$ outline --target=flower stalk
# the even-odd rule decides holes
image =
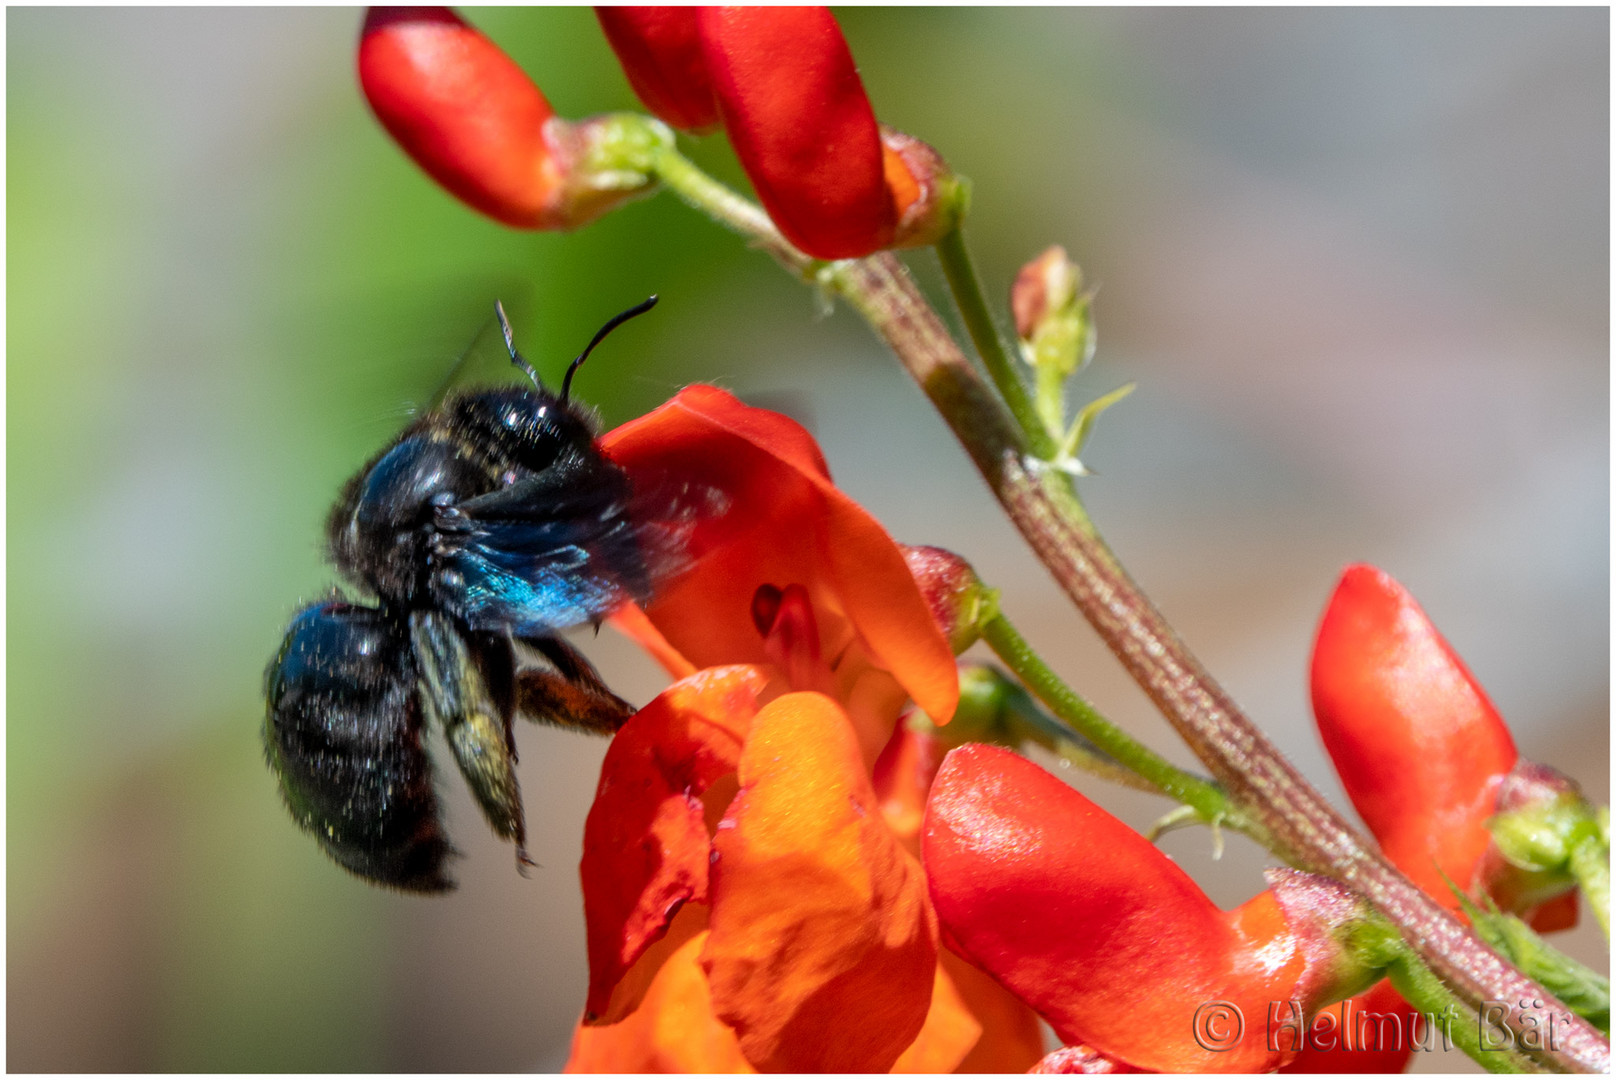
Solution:
[[[1200,820],[1212,825],[1225,825],[1251,834],[1261,843],[1265,840],[1260,825],[1232,809],[1226,796],[1216,784],[1177,768],[1103,717],[1093,706],[1063,682],[1003,615],[997,615],[982,626],[983,639],[1029,690],[1049,707],[1055,715],[1157,791],[1193,809]]]

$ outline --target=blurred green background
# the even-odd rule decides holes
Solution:
[[[516,234],[478,218],[429,185],[372,123],[353,81],[353,9],[8,9],[7,1065],[14,1070],[526,1070],[558,1067],[583,996],[584,967],[575,861],[603,743],[543,729],[519,734],[535,871],[521,879],[455,782],[444,782],[462,889],[446,900],[407,899],[361,885],[327,862],[284,814],[259,749],[261,671],[294,607],[329,587],[318,530],[337,485],[433,391],[503,297],[526,353],[552,377],[608,315],[655,291],[663,306],[619,332],[579,381],[608,424],[639,414],[688,381],[714,381],[810,424],[840,481],[903,539],[959,549],[1006,593],[1005,609],[1101,708],[1163,748],[1173,739],[1028,556],[924,401],[863,329],[666,195],[634,204],[575,235]],[[1343,563],[1369,559],[1410,586],[1511,719],[1524,754],[1566,768],[1602,800],[1609,789],[1608,13],[1603,10],[985,10],[849,9],[842,20],[882,120],[932,142],[976,187],[969,234],[990,291],[1001,296],[1020,261],[1059,241],[1099,284],[1100,358],[1077,388],[1089,398],[1131,380],[1141,388],[1102,422],[1084,459],[1100,473],[1085,486],[1099,525],[1213,671],[1326,790],[1339,793],[1308,722],[1304,672],[1313,625]],[[635,105],[588,10],[471,10],[569,117]],[[1263,854],[1241,842],[1214,865],[1203,833],[1163,842],[1226,905],[1255,892]],[[646,701],[661,685],[656,669],[607,633],[583,643],[626,697]],[[1163,805],[1082,785],[1141,826]],[[737,175],[719,138],[692,151],[726,178]],[[1603,964],[1599,934],[1582,929],[1570,947]],[[933,288],[931,259],[908,259]]]

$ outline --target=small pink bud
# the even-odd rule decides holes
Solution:
[[[900,545],[911,572],[938,625],[956,656],[966,650],[980,635],[981,625],[997,613],[997,592],[983,585],[969,564],[959,556],[937,547]]]

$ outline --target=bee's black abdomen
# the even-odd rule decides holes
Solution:
[[[406,627],[380,610],[329,601],[305,609],[294,620],[267,674],[266,748],[291,813],[339,863],[360,876],[401,890],[430,892],[454,887],[442,870],[450,848],[440,826],[428,757],[422,744],[423,720],[417,693],[417,670]]]

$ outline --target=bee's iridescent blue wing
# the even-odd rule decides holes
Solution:
[[[438,515],[443,541],[434,557],[434,598],[476,630],[507,630],[519,637],[539,636],[600,619],[625,601],[647,602],[656,586],[684,568],[683,537],[695,519],[716,512],[721,501],[714,494],[656,478],[635,477],[633,482],[617,467],[597,455],[454,506]]]

